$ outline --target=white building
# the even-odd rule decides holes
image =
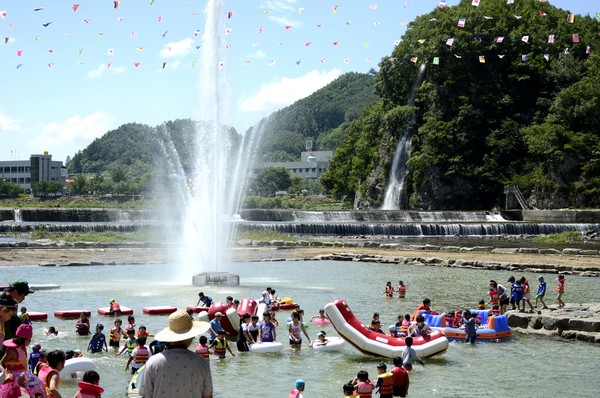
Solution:
[[[42,181],[46,181],[64,183],[67,175],[66,167],[64,167],[62,161],[52,161],[52,156],[47,151],[42,154],[32,154],[28,160],[0,161],[0,179],[13,183],[26,190],[30,189],[32,185]]]
[[[327,171],[330,159],[333,157],[333,151],[308,151],[304,152],[301,152],[301,160],[297,162],[279,162],[257,163],[252,168],[254,176],[263,169],[270,167],[282,167],[289,171],[292,176],[298,176],[307,179],[315,180],[321,177],[324,172]]]

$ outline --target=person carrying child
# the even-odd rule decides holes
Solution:
[[[392,398],[393,388],[393,384],[392,373],[387,371],[387,365],[382,362],[377,365],[378,377],[377,382],[375,388],[376,388],[375,392],[379,394],[381,398]]]
[[[90,322],[85,312],[82,312],[79,317],[76,324],[76,331],[77,335],[84,336],[86,336],[90,334]]]
[[[538,276],[539,285],[536,293],[536,297],[535,308],[537,308],[538,303],[538,299],[542,304],[543,305],[542,309],[549,309],[544,301],[544,297],[546,293],[547,286],[543,276],[539,275],[541,276]]]
[[[96,371],[91,370],[84,373],[82,381],[78,382],[79,391],[76,393],[74,398],[101,398],[101,395],[104,390],[99,384],[100,376]]]
[[[213,354],[218,356],[219,359],[225,359],[227,350],[233,356],[235,356],[227,342],[225,330],[220,330],[217,336],[209,346],[209,348],[213,348]]]

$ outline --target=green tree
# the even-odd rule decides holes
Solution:
[[[44,198],[61,195],[64,188],[62,184],[57,182],[52,182],[44,180],[32,185],[31,188],[32,194],[37,197],[41,197]]]
[[[84,174],[77,174],[73,180],[71,184],[71,189],[74,194],[83,194],[87,193],[88,188],[88,184],[87,179]]]
[[[285,191],[289,189],[292,183],[291,175],[284,167],[266,167],[259,172],[254,178],[250,186],[253,192],[256,194],[264,196],[273,195],[278,191]]]
[[[23,192],[23,191],[18,185],[2,179],[0,179],[0,198],[15,198],[19,196],[19,194]]]

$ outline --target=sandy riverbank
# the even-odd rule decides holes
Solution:
[[[443,260],[454,260],[504,262],[523,264],[543,264],[586,268],[595,267],[600,268],[600,258],[596,256],[590,256],[555,254],[513,253],[468,252],[447,252],[436,250],[395,250],[380,248],[295,247],[278,248],[274,247],[251,247],[245,246],[232,249],[232,257],[234,261],[255,261],[281,259],[312,259],[322,255],[350,253],[357,255],[363,254],[371,256],[378,255],[386,257],[433,257]],[[59,265],[73,263],[86,264],[90,263],[117,264],[140,263],[168,263],[173,261],[176,257],[173,249],[161,247],[133,247],[125,245],[120,247],[84,247],[16,248],[0,248],[0,266],[12,266],[52,264]]]

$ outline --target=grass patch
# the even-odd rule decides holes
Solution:
[[[297,241],[302,240],[297,237],[292,236],[288,234],[283,233],[271,230],[246,230],[244,231],[237,231],[236,237],[238,240],[243,239],[247,239],[261,241],[269,241],[273,240],[288,241]],[[309,239],[301,239],[304,240],[311,240]]]
[[[544,244],[561,244],[574,243],[582,241],[582,236],[579,232],[573,231],[567,231],[559,233],[542,236],[535,237],[533,242]]]
[[[118,243],[135,241],[133,242],[163,241],[164,237],[160,231],[156,229],[146,228],[139,228],[141,229],[131,232],[106,231],[98,232],[93,231],[87,232],[50,232],[44,229],[38,229],[32,232],[30,236],[32,240],[46,239],[55,241],[78,242],[114,242]]]

